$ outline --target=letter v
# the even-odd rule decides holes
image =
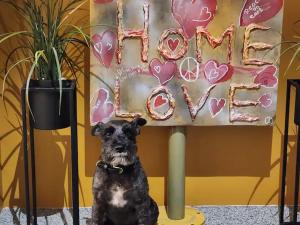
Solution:
[[[184,97],[188,107],[192,120],[193,121],[195,120],[198,113],[203,107],[205,104],[209,96],[211,91],[216,87],[216,84],[210,86],[207,90],[205,94],[200,98],[198,100],[196,105],[194,105],[190,96],[188,92],[187,86],[183,85],[181,87],[183,91]]]

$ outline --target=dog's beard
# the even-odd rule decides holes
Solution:
[[[109,153],[104,153],[102,157],[103,160],[113,166],[119,166],[117,165],[127,166],[132,164],[135,162],[136,158],[135,154],[132,154],[128,152],[120,152],[122,153],[116,152],[111,152]]]
[[[132,164],[132,160],[128,160],[130,159],[126,156],[114,156],[111,161],[110,164],[113,166],[119,166],[117,165],[127,166],[131,164]]]

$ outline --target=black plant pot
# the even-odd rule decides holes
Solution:
[[[299,126],[300,124],[300,80],[292,80],[298,84],[294,86],[296,86],[296,94],[295,107],[295,111],[294,120],[295,124]]]
[[[30,82],[28,91],[29,103],[33,116],[33,127],[37,129],[46,130],[62,129],[70,126],[70,92],[74,91],[76,84],[74,80],[62,80],[62,95],[60,113],[59,112],[59,102],[60,96],[59,85],[58,81],[44,80],[31,80]],[[25,89],[23,86],[23,91]]]

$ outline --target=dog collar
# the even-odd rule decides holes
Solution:
[[[109,164],[102,161],[103,160],[98,160],[100,161],[97,161],[96,166],[104,169],[110,172],[114,172],[120,174],[124,174],[124,173],[129,171],[130,170],[134,167],[134,164],[133,164],[126,166],[118,165],[120,166],[113,166]]]

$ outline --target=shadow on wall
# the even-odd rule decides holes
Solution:
[[[191,177],[242,176],[257,177],[258,181],[249,198],[249,203],[264,179],[270,177],[271,171],[281,163],[279,158],[271,163],[273,129],[268,127],[187,127],[187,167],[186,174]],[[19,90],[26,77],[24,70],[20,66],[7,81],[7,90],[5,96],[6,113],[1,104],[1,122],[8,124],[6,128],[10,126],[10,130],[4,130],[0,137],[0,209],[4,202],[8,202],[10,206],[24,206],[23,161],[23,150],[21,146],[20,101]],[[54,132],[38,131],[36,135],[37,182],[38,188],[38,199],[44,199],[44,203],[37,204],[41,207],[45,204],[49,207],[49,203],[56,207],[63,207],[66,202],[66,197],[71,195],[70,175],[70,150],[69,136]],[[169,127],[145,127],[138,139],[139,154],[148,176],[153,177],[167,177]],[[85,147],[84,151],[85,159],[85,175],[90,178],[94,174],[95,164],[99,157],[101,145],[100,140],[91,136],[90,131],[89,105],[90,99],[89,93],[90,83],[87,75],[84,80],[84,93],[78,92],[84,99],[84,124],[78,124],[84,128],[84,137]],[[9,15],[13,15],[13,11],[0,6],[0,33],[5,32],[15,25],[16,29],[21,25],[20,21],[6,21]],[[287,198],[291,203],[293,191],[293,175],[295,164],[291,163],[288,167]],[[295,162],[295,138],[291,133],[289,161]],[[19,43],[7,42],[5,48],[0,48],[0,54],[3,59],[9,54],[9,49]],[[85,53],[85,75],[89,73],[88,53]],[[278,193],[278,187],[274,187],[275,192],[270,194],[269,203]],[[21,51],[15,53],[10,62],[11,63],[22,54]],[[282,128],[281,124],[278,128],[281,140],[279,144],[283,143]],[[60,187],[69,186],[68,191]],[[1,77],[0,88],[4,78]],[[41,190],[52,190],[46,193]],[[9,22],[9,26],[4,23]]]
[[[270,165],[272,145],[272,127],[201,127],[197,128],[191,127],[188,131],[187,160],[189,162],[187,165],[187,176],[243,176],[266,177],[270,175]],[[201,146],[210,146],[205,148]],[[205,154],[205,158],[201,157]],[[251,132],[251,138],[249,135]]]
[[[22,168],[23,162],[23,150],[21,146],[22,132],[20,119],[21,117],[19,87],[19,83],[24,80],[25,75],[21,67],[16,69],[14,76],[8,78],[6,84],[7,88],[4,97],[4,101],[0,103],[1,105],[0,111],[1,113],[1,123],[6,129],[1,132],[0,141],[1,145],[0,154],[0,184],[1,204],[9,204],[12,206],[24,206],[23,189],[24,185],[23,180]],[[14,11],[10,9],[3,10],[4,7],[0,7],[0,21],[1,33],[9,32],[10,27],[5,22],[6,15]],[[4,48],[0,48],[0,54],[3,59],[9,55],[12,48],[21,43],[17,42],[11,42],[7,41]],[[16,51],[11,57],[10,63],[18,58],[22,53],[22,48],[20,51]],[[5,61],[1,61],[1,87],[3,82],[4,77],[2,75],[5,71],[4,70]],[[21,24],[19,20],[17,19],[9,22],[13,24]],[[16,27],[20,27],[22,25],[16,25]],[[10,174],[13,170],[13,176]]]
[[[26,80],[28,68],[29,64],[23,64],[12,70],[6,81],[6,90],[4,96],[4,101],[0,103],[1,122],[0,149],[0,207],[9,205],[11,207],[25,207],[23,154],[22,141],[21,103],[20,89]],[[57,131],[39,131],[35,130],[35,143],[37,194],[37,206],[41,208],[48,207],[62,208],[66,205],[71,205],[71,172],[70,149],[70,131],[65,132],[65,130]],[[5,65],[11,66],[20,59],[24,58],[25,50],[19,47],[16,51],[11,51],[15,48],[22,45],[22,41],[16,40],[13,41],[9,40],[0,48],[0,66],[1,72],[0,82],[1,90],[4,81]],[[23,23],[19,17],[10,17],[16,13],[12,8],[3,3],[0,3],[0,34],[10,32],[13,30],[24,30]],[[81,52],[75,48],[74,60],[81,58]],[[4,61],[10,56],[8,62]],[[43,198],[43,202],[38,200]],[[84,95],[79,92],[78,95]],[[67,133],[63,136],[61,133]],[[27,150],[30,151],[30,145]],[[78,61],[78,64],[82,63]]]

